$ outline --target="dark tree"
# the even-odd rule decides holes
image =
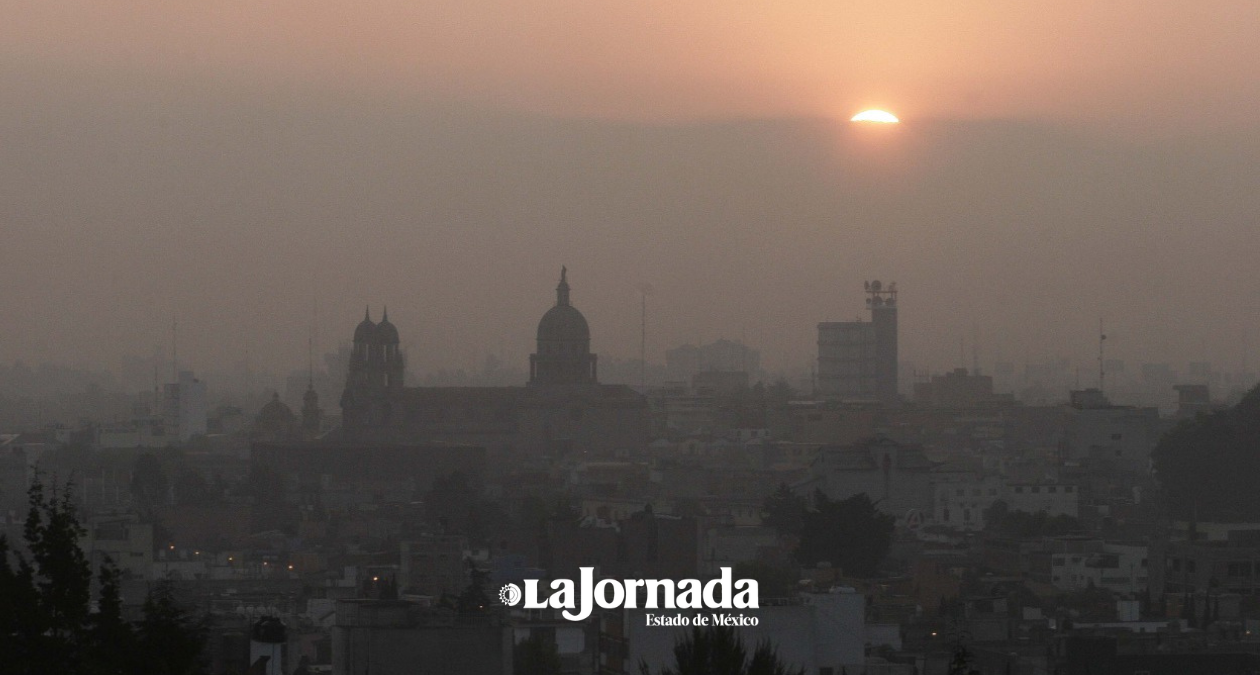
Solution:
[[[1076,518],[1063,514],[1052,516],[1044,511],[1032,513],[1020,510],[1011,510],[1005,502],[999,500],[993,503],[984,513],[986,531],[1010,537],[1028,538],[1061,536],[1081,532],[1085,529]]]
[[[110,560],[98,570],[99,592],[97,613],[92,617],[87,660],[93,667],[93,672],[115,674],[139,672],[141,668],[137,648],[136,634],[132,627],[122,619],[122,605],[120,591],[121,574]]]
[[[725,627],[694,628],[674,646],[675,665],[658,671],[657,675],[804,675],[804,669],[792,669],[779,658],[776,648],[766,640],[757,646],[750,658],[742,639],[733,628]],[[646,662],[640,662],[640,675],[652,675],[650,668]]]
[[[1260,491],[1253,489],[1260,479],[1260,454],[1255,451],[1260,445],[1260,387],[1252,389],[1233,409],[1201,415],[1181,423],[1162,438],[1151,454],[1156,475],[1167,496],[1166,502],[1176,518],[1228,522],[1252,521],[1260,517]]]
[[[457,601],[457,610],[462,615],[476,615],[486,613],[491,603],[485,587],[490,573],[478,569],[470,559],[468,563],[470,580],[469,584],[460,595]]]
[[[812,566],[825,562],[842,569],[845,574],[861,577],[874,576],[890,548],[895,518],[878,511],[865,493],[837,501],[832,500],[820,491],[816,491],[811,509],[806,513],[796,558],[803,564]]]
[[[28,491],[30,507],[22,534],[31,558],[12,553],[7,540],[0,535],[0,670],[18,675],[58,673],[97,675],[188,675],[201,672],[186,660],[198,656],[204,637],[182,609],[174,608],[159,596],[151,596],[144,609],[145,618],[138,628],[122,620],[119,571],[108,559],[99,569],[96,577],[99,587],[96,612],[92,612],[92,569],[78,541],[86,532],[78,520],[69,486],[47,497],[38,475]],[[173,670],[161,661],[149,662],[146,656],[163,655],[161,644],[173,644],[171,653],[179,653],[183,667]],[[167,626],[163,639],[157,639],[162,626]]]
[[[795,597],[798,592],[799,575],[796,570],[788,567],[758,561],[738,562],[732,570],[734,579],[753,579],[758,582],[759,598],[784,598]]]
[[[562,671],[562,666],[557,646],[553,638],[540,632],[533,632],[528,638],[517,643],[514,648],[513,667],[513,675],[560,675]]]
[[[76,519],[70,485],[46,498],[42,483],[37,477],[29,489],[29,509],[24,528],[24,536],[31,554],[39,605],[29,609],[29,614],[41,631],[36,641],[41,647],[37,652],[54,664],[70,667],[84,657],[80,647],[84,644],[90,610],[92,572],[86,556],[77,543],[87,532]]]
[[[793,492],[785,482],[773,493],[765,498],[763,505],[763,524],[774,529],[781,535],[786,534],[799,535],[804,527],[806,513],[808,509],[808,499]]]
[[[155,675],[193,675],[204,671],[202,656],[207,628],[204,619],[199,619],[176,598],[173,585],[169,580],[160,580],[151,588],[144,604],[144,618],[137,627],[139,650],[145,661],[145,672]]]
[[[968,649],[962,644],[957,644],[951,657],[948,671],[948,675],[974,675],[979,673],[979,671],[971,667],[972,655]]]

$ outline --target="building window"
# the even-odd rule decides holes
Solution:
[[[1064,488],[1064,492],[1069,494],[1074,492],[1074,487],[1072,486],[1065,486]]]
[[[1018,494],[1022,494],[1023,492],[1023,488],[1022,486],[1018,486],[1013,490]]]
[[[1034,494],[1039,494],[1040,492],[1040,486],[1033,486],[1030,491]]]
[[[943,510],[943,519],[945,522],[949,522],[951,518],[950,517],[950,510],[947,508]]]
[[[1053,486],[1049,486],[1047,489],[1048,493],[1053,494],[1057,493],[1057,487]]]

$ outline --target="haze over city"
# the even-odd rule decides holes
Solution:
[[[1260,2],[1245,0],[910,1],[502,0],[0,0],[0,671],[25,675],[1260,675],[1260,179]]]
[[[650,283],[648,359],[658,363],[667,347],[728,337],[759,347],[768,371],[801,371],[814,359],[816,322],[851,318],[862,312],[860,282],[878,277],[902,284],[902,360],[938,372],[960,364],[959,341],[978,333],[983,364],[1067,358],[1086,366],[1096,355],[1098,318],[1105,318],[1114,358],[1178,364],[1201,360],[1236,369],[1245,360],[1243,334],[1260,335],[1260,279],[1244,273],[1260,248],[1257,121],[1250,114],[1260,89],[1248,66],[1260,57],[1244,30],[1260,19],[1253,3],[1213,2],[1190,14],[1174,2],[821,6],[811,3],[435,3],[367,2],[349,8],[307,3],[219,2],[200,7],[166,3],[69,2],[10,6],[0,30],[3,86],[0,218],[5,224],[3,304],[14,318],[0,332],[0,362],[55,362],[115,369],[120,356],[169,345],[171,322],[179,320],[181,362],[201,370],[244,357],[282,369],[302,367],[316,305],[321,348],[343,343],[365,304],[388,305],[416,370],[478,365],[489,352],[523,365],[533,324],[563,263],[572,270],[575,302],[591,318],[595,348],[609,356],[638,357],[640,284]],[[895,129],[866,129],[846,120],[869,107],[887,108],[903,120]]]

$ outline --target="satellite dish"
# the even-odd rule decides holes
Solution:
[[[878,307],[884,304],[884,300],[879,297],[875,297],[868,301],[874,307]]]
[[[881,291],[881,282],[877,280],[870,282],[870,290],[877,292]]]
[[[893,305],[895,302],[895,298],[891,297],[888,298],[884,300],[884,305]]]
[[[865,280],[864,285],[864,289],[868,291],[870,290],[870,282]]]

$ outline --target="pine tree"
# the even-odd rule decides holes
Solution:
[[[555,641],[540,633],[532,633],[529,637],[516,644],[514,651],[513,666],[513,675],[561,675],[562,665]]]
[[[86,533],[75,512],[70,484],[46,497],[43,484],[38,475],[28,490],[29,509],[22,534],[30,554],[29,558],[13,553],[7,539],[0,535],[0,670],[7,675],[43,675],[52,673],[78,675],[190,675],[200,672],[198,658],[204,642],[204,632],[187,611],[173,603],[166,583],[145,604],[145,619],[138,629],[123,620],[119,569],[107,559],[95,575],[100,587],[96,612],[91,611],[93,570],[78,542]],[[154,655],[159,658],[142,662],[139,655]]]
[[[197,619],[176,598],[173,584],[168,580],[160,580],[151,588],[144,604],[144,617],[138,626],[138,648],[145,658],[145,672],[155,675],[191,675],[203,671],[201,657],[205,642],[206,626],[204,620]]]
[[[742,639],[734,629],[729,627],[698,628],[693,629],[674,646],[675,667],[662,669],[657,675],[804,675],[804,669],[793,670],[780,659],[774,646],[766,640],[757,646],[750,659]],[[640,675],[652,675],[647,662],[640,662]]]
[[[86,656],[92,672],[101,675],[121,675],[136,672],[138,664],[136,657],[136,635],[134,629],[122,619],[122,604],[120,590],[121,572],[108,558],[98,571],[99,590],[98,611],[92,618],[89,629],[90,641]]]

